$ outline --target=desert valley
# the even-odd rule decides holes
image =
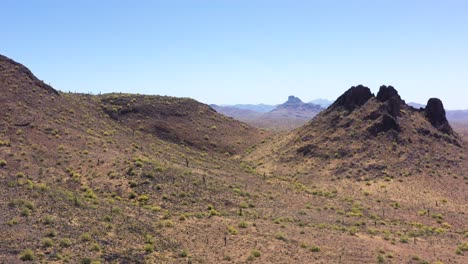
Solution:
[[[427,104],[422,108],[411,107],[398,94],[398,87],[382,86],[373,92],[363,85],[343,88],[343,94],[328,107],[305,102],[293,96],[284,104],[261,113],[233,107],[210,106],[188,98],[120,93],[96,95],[61,92],[39,80],[27,67],[0,55],[0,263],[148,263],[468,263],[468,125],[462,111],[446,114],[442,101],[427,94]],[[251,114],[249,120],[222,115],[228,110],[233,116]]]

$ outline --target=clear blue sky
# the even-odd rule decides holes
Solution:
[[[370,87],[375,93],[381,84],[393,84],[405,100],[423,103],[430,97],[440,97],[449,109],[468,109],[468,1],[433,0],[305,1],[242,0],[208,1],[103,1],[49,1],[3,0],[1,4],[0,53],[26,65],[41,79],[62,91],[103,93],[115,91],[192,97],[203,102],[224,104],[239,103],[281,103],[290,95],[295,95],[306,101],[317,98],[327,98],[333,100],[351,86],[361,83]]]

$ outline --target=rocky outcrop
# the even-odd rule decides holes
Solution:
[[[400,100],[401,100],[401,98],[396,90],[393,86],[389,86],[381,85],[380,88],[376,98],[381,102],[384,102],[390,100],[388,99],[396,98]]]
[[[359,107],[363,105],[370,99],[374,97],[369,88],[362,85],[359,85],[355,87],[353,86],[337,99],[328,109],[344,108],[350,112]]]
[[[401,98],[396,90],[391,86],[386,87],[388,86],[383,85],[380,88],[376,98],[378,101],[382,102],[384,106],[383,109],[386,112],[391,116],[395,118],[399,117],[401,114],[401,109],[402,107],[405,103]]]
[[[440,131],[447,134],[451,134],[454,132],[453,131],[446,117],[446,113],[443,104],[441,100],[437,98],[431,98],[428,102],[424,111],[426,117],[432,125]]]

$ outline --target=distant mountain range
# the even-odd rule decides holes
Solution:
[[[285,103],[277,105],[270,105],[260,104],[256,105],[248,104],[226,105],[211,105],[216,111],[223,114],[258,127],[275,130],[289,130],[300,126],[306,123],[325,108],[318,104],[306,103],[297,97],[291,95]],[[319,103],[326,104],[328,101],[321,99]]]
[[[219,105],[219,107],[234,108],[239,109],[248,110],[260,113],[264,113],[269,112],[276,108],[277,105],[257,104],[238,104],[234,105]]]

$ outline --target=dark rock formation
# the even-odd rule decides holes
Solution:
[[[446,117],[446,113],[443,104],[441,100],[437,98],[431,98],[428,102],[426,107],[424,111],[426,117],[433,126],[442,132],[447,134],[451,134],[454,132],[453,131]]]
[[[370,99],[375,96],[371,93],[371,92],[369,88],[362,85],[359,85],[355,87],[353,86],[342,95],[331,105],[329,109],[333,109],[339,107],[343,107],[350,112],[354,110],[354,109],[363,105]]]
[[[401,115],[400,111],[402,106],[404,102],[401,98],[396,90],[391,86],[386,87],[388,86],[382,85],[384,86],[381,86],[377,95],[376,99],[381,102],[384,103],[384,111],[388,112],[391,116],[396,118],[397,117]]]
[[[401,98],[396,90],[393,86],[388,86],[382,85],[380,88],[376,98],[381,102],[384,102],[392,98],[398,98],[400,101],[401,99]]]

